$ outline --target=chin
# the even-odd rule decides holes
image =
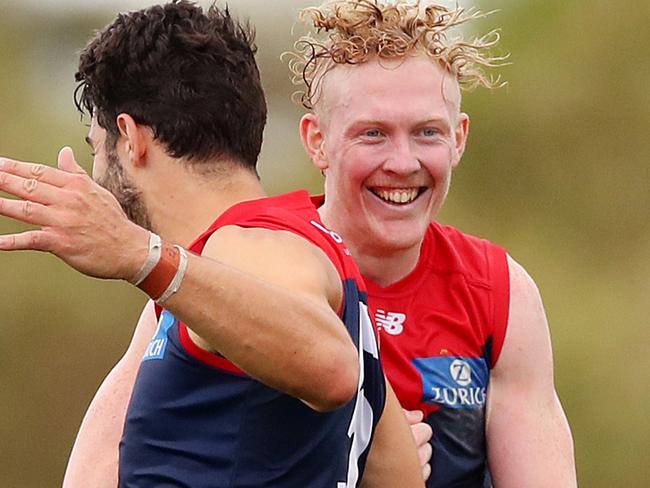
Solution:
[[[385,252],[397,252],[407,250],[420,245],[424,236],[424,230],[420,231],[419,226],[411,225],[407,230],[402,226],[391,226],[379,232],[375,232],[369,233],[365,238],[367,242],[373,242],[372,246]]]

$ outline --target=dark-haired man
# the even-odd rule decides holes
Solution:
[[[119,486],[140,488],[170,486],[359,487],[374,436],[379,450],[391,446],[395,472],[374,486],[423,486],[411,434],[398,405],[384,381],[360,275],[339,236],[325,228],[305,192],[266,198],[255,169],[267,112],[249,30],[215,7],[206,12],[188,1],[175,2],[119,16],[90,42],[79,58],[77,104],[93,116],[88,141],[94,152],[93,182],[76,162],[69,147],[60,151],[57,168],[0,158],[0,189],[20,199],[0,199],[0,215],[40,226],[37,230],[0,237],[0,251],[31,249],[51,252],[76,269],[93,277],[125,279],[144,290],[157,304],[146,307],[123,366],[138,370],[120,444]],[[115,473],[95,478],[81,467],[66,479],[67,486],[116,486]],[[93,440],[107,441],[96,431],[81,448],[92,448]],[[124,406],[101,414],[124,418]]]

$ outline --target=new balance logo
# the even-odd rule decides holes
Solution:
[[[387,333],[391,335],[398,335],[402,333],[404,329],[404,324],[406,319],[406,315],[402,313],[392,312],[385,312],[384,310],[378,309],[375,314],[375,318],[378,328],[383,329]]]

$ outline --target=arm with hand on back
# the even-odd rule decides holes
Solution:
[[[150,301],[143,310],[130,344],[125,354],[115,366],[103,382],[92,401],[84,417],[68,462],[63,484],[63,488],[85,488],[91,486],[95,488],[115,488],[118,483],[118,470],[119,444],[129,401],[141,359],[149,342],[154,334],[156,326],[156,318],[153,303]]]
[[[391,386],[387,381],[386,386],[386,403],[382,416],[379,421],[368,458],[362,482],[360,488],[393,488],[397,487],[410,488],[424,487],[423,468],[419,459],[416,443],[417,437],[416,432],[412,433],[406,418],[405,413],[400,406]]]
[[[432,446],[430,442],[433,434],[432,427],[424,421],[424,413],[419,410],[410,411],[403,409],[403,412],[409,425],[410,429],[417,451],[423,477],[426,482],[431,474],[431,468]]]
[[[488,397],[486,430],[489,462],[495,488],[544,488],[550,486],[561,488],[573,488],[577,486],[573,444],[570,428],[554,387],[552,349],[547,321],[539,292],[534,282],[522,267],[508,256],[508,264],[510,276],[510,309],[506,337],[500,357],[491,374]]]

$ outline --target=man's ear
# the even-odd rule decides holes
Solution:
[[[136,167],[145,164],[148,144],[151,138],[151,132],[148,127],[136,123],[130,114],[122,113],[117,116],[116,123],[121,136],[123,137],[125,153],[131,163]]]
[[[456,167],[459,163],[464,153],[469,133],[470,118],[467,114],[462,112],[458,115],[458,119],[455,130],[455,157],[452,163],[453,167]]]
[[[307,113],[302,118],[300,122],[300,134],[303,145],[307,153],[317,168],[324,172],[328,167],[328,162],[325,156],[324,148],[325,138],[321,125],[321,121],[317,115],[313,113]]]

